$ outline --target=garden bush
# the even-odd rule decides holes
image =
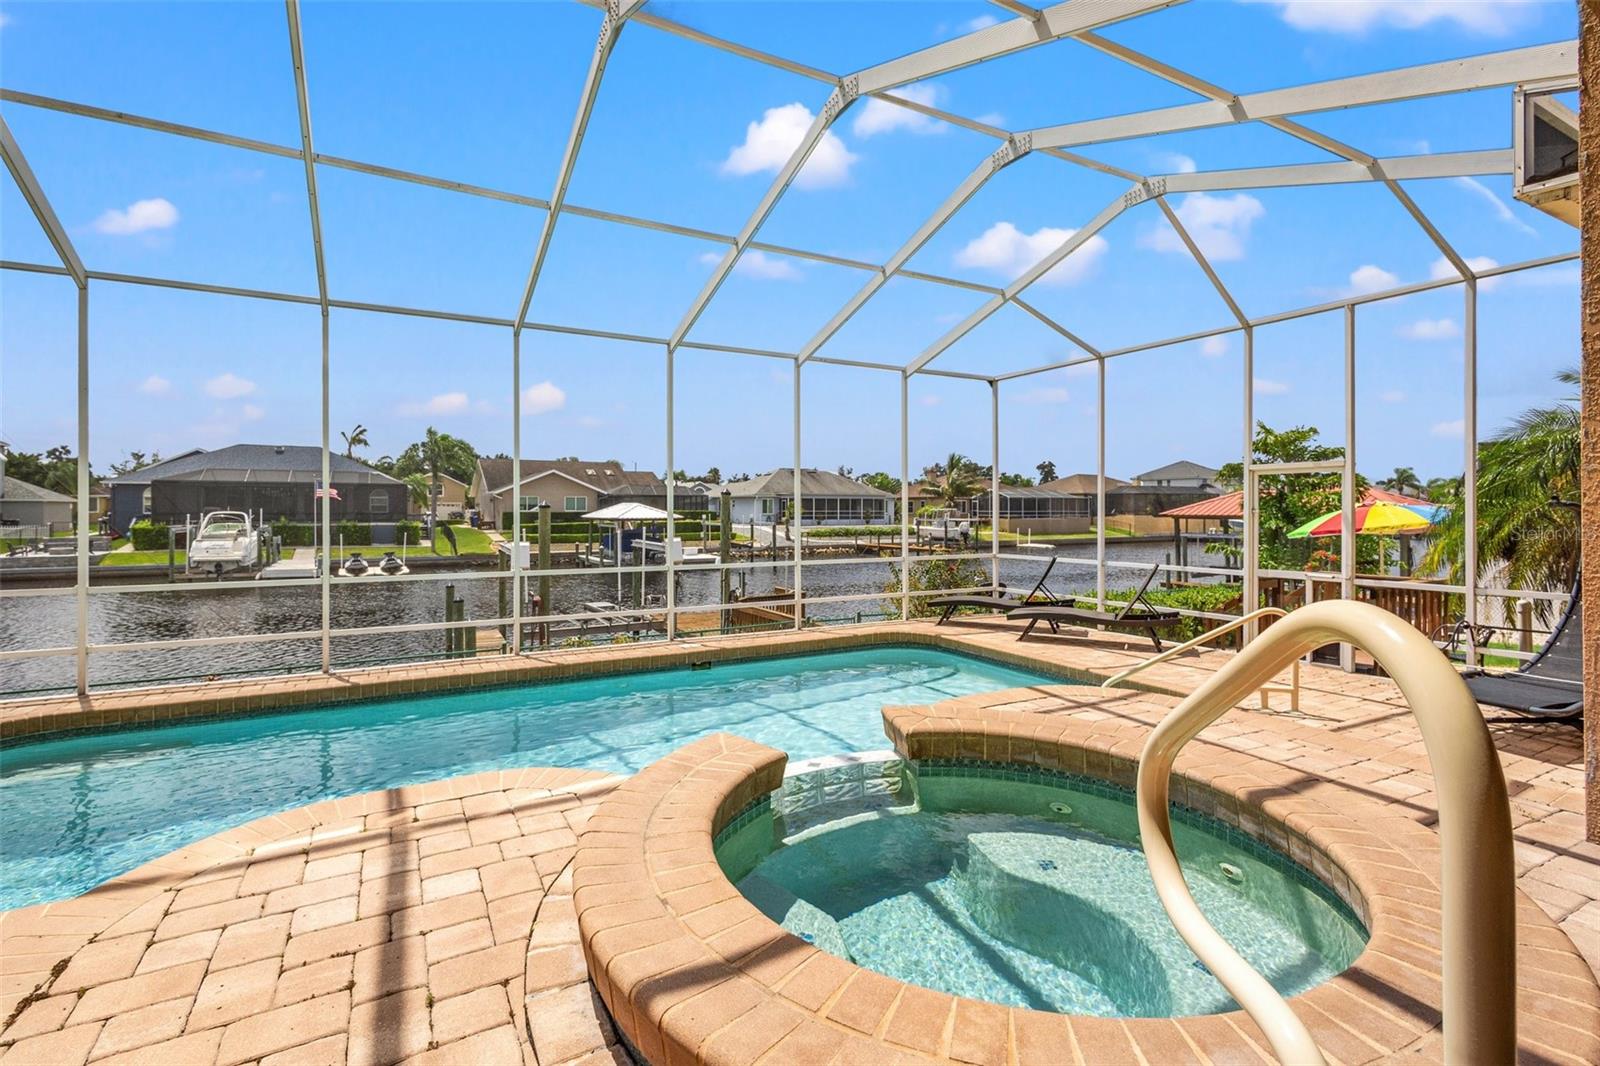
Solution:
[[[395,525],[395,543],[416,546],[423,537],[423,528],[420,522],[408,519],[399,521]]]
[[[991,581],[989,571],[975,559],[934,559],[911,564],[909,588],[912,593],[987,587]],[[932,617],[942,612],[929,604],[929,598],[913,596],[909,604],[910,618]],[[901,589],[901,577],[898,565],[893,577],[884,587],[884,593],[895,598],[883,608],[887,611],[892,607],[893,613],[898,614],[898,599]]]
[[[141,519],[133,522],[129,530],[129,538],[135,551],[163,551],[169,548],[169,524]]]
[[[342,541],[346,546],[370,546],[372,542],[372,533],[371,524],[349,520],[342,520],[334,525],[333,535],[336,542]]]
[[[270,530],[272,535],[279,538],[282,547],[309,547],[314,545],[316,538],[316,527],[310,523],[300,523],[281,518],[271,523]]]
[[[1146,600],[1158,607],[1217,613],[1238,613],[1243,593],[1238,585],[1217,584],[1169,588],[1151,587],[1145,594]],[[1207,618],[1185,617],[1162,634],[1165,640],[1169,633],[1172,640],[1179,643],[1189,640],[1222,623]],[[1136,588],[1106,589],[1107,601],[1126,602],[1135,594]],[[1216,641],[1219,647],[1235,646],[1236,634],[1230,634]],[[1094,609],[1094,600],[1080,597],[1076,604],[1086,609]]]

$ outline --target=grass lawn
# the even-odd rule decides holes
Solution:
[[[98,566],[164,565],[168,562],[168,551],[143,551],[113,552],[102,556]],[[185,564],[187,552],[180,550],[174,554],[175,566],[181,569]]]
[[[485,531],[473,528],[469,525],[451,523],[450,527],[456,538],[458,553],[462,555],[476,555],[493,554],[495,550],[493,543]],[[441,553],[448,554],[448,545],[442,537],[438,537],[438,543]]]

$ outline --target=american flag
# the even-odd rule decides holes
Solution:
[[[314,499],[321,499],[325,494],[329,498],[336,501],[342,499],[339,495],[336,487],[330,487],[326,490],[319,484],[315,490]]]

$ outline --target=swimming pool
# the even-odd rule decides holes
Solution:
[[[70,897],[171,850],[254,818],[332,797],[489,770],[544,765],[633,772],[702,734],[725,730],[786,751],[796,759],[884,746],[880,709],[889,704],[924,704],[959,695],[1064,680],[949,652],[905,647],[884,648],[722,664],[702,670],[679,669],[337,706],[325,709],[66,738],[0,749],[0,909]]]
[[[748,811],[718,835],[717,857],[729,879],[768,917],[824,950],[890,977],[955,994],[1018,1007],[1113,1017],[1171,1017],[1232,1011],[1237,1005],[1177,934],[1156,895],[1140,844],[1132,793],[1107,783],[1030,769],[899,763],[846,767],[862,781],[823,776],[814,789],[792,776],[766,808]],[[1347,968],[1364,948],[1367,934],[1348,907],[1306,870],[1212,819],[1175,809],[1173,823],[1176,849],[1195,900],[1221,935],[1286,997],[1305,991]]]

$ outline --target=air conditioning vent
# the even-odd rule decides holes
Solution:
[[[1579,225],[1580,192],[1578,171],[1579,145],[1578,118],[1576,111],[1577,82],[1574,78],[1519,85],[1515,93],[1514,150],[1514,195],[1518,199],[1574,226]]]

